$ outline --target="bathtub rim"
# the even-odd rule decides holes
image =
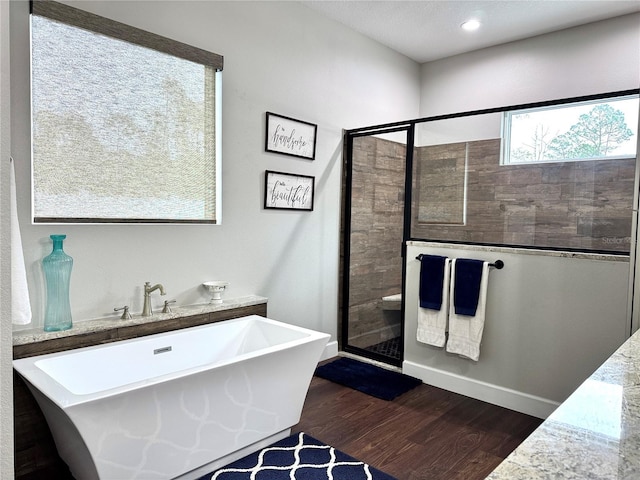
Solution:
[[[254,314],[220,322],[190,327],[113,342],[17,359],[12,361],[13,368],[25,382],[28,388],[37,390],[60,408],[64,409],[137,390],[191,375],[202,373],[214,368],[219,368],[253,358],[322,340],[329,341],[331,336],[328,334]],[[278,326],[304,334],[303,337],[263,348],[212,363],[206,363],[145,379],[90,393],[83,394],[73,393],[36,365],[37,362],[57,357],[77,354],[86,351],[109,348],[118,345],[130,344],[144,340],[160,339],[180,334],[188,334],[200,330],[211,329],[232,323],[248,323],[259,322]]]

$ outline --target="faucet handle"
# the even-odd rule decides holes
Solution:
[[[176,300],[173,300],[169,301],[165,300],[164,303],[164,307],[162,311],[162,313],[172,313],[172,311],[169,305],[169,304],[174,303],[176,303]]]
[[[129,306],[125,306],[118,308],[114,308],[114,312],[116,312],[122,310],[123,310],[123,313],[120,319],[130,319],[132,318],[130,313],[129,310]]]

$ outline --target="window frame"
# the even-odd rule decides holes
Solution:
[[[502,142],[500,156],[500,165],[531,165],[547,163],[592,161],[596,160],[619,159],[627,159],[636,158],[638,152],[636,147],[636,154],[608,155],[600,157],[581,157],[567,158],[547,159],[527,161],[512,161],[511,157],[512,117],[519,114],[566,109],[586,105],[598,105],[610,103],[610,102],[634,98],[640,102],[640,94],[636,93],[626,93],[622,95],[601,96],[584,100],[574,100],[565,102],[557,103],[548,102],[538,106],[530,106],[522,108],[505,109],[502,113],[500,132]],[[637,124],[634,133],[637,137],[638,128]]]

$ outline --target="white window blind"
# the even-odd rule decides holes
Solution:
[[[219,219],[219,127],[219,78],[223,57],[76,9],[52,2],[33,2],[32,20],[32,123],[33,213],[35,222],[164,222],[217,223]]]

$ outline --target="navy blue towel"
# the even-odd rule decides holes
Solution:
[[[444,270],[447,257],[441,256],[429,255],[421,254],[421,265],[419,291],[420,307],[436,310],[440,310],[442,305],[442,299],[444,275]]]
[[[483,267],[484,262],[480,260],[466,259],[456,259],[455,264],[454,305],[455,313],[459,315],[475,316],[479,298]]]

